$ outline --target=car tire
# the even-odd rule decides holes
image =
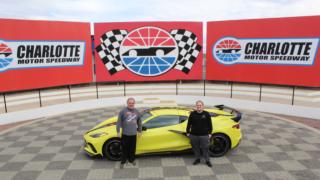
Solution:
[[[217,134],[213,134],[210,140],[209,145],[209,153],[211,157],[219,157],[223,156],[227,153],[231,146],[231,145],[229,137],[224,134],[219,133]]]
[[[103,153],[106,158],[113,161],[117,161],[121,160],[121,154],[122,156],[121,150],[122,146],[121,145],[121,140],[118,138],[113,138],[115,139],[111,139],[107,141],[106,141],[103,147]]]

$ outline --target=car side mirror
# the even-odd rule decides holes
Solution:
[[[143,126],[142,127],[142,131],[146,131],[147,129],[147,127]]]

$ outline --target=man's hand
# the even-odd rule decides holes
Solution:
[[[117,135],[120,139],[121,138],[121,134],[119,133],[117,133]]]
[[[213,136],[211,134],[208,135],[209,139]]]
[[[190,135],[189,133],[186,134],[188,138]]]

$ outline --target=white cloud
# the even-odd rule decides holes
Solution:
[[[320,15],[320,0],[248,0],[226,0],[218,1],[200,0],[196,1],[190,0],[186,0],[182,1],[178,0],[175,1],[171,0],[162,0],[161,3],[156,3],[150,4],[151,8],[147,8],[146,12],[147,11],[154,16],[154,19],[163,19],[208,21],[215,20],[242,19],[260,18],[277,17],[296,16],[311,15]],[[169,4],[171,6],[166,6]]]
[[[262,18],[275,17],[318,15],[320,14],[320,0],[196,0],[136,0],[132,1],[126,0],[74,0],[57,0],[53,1],[33,0],[1,0],[0,4],[2,8],[0,15],[1,18],[36,19],[76,21],[104,22],[119,21],[197,21],[208,21],[217,20],[240,19]]]
[[[262,18],[300,16],[316,15],[320,15],[320,0],[196,0],[106,0],[46,0],[0,0],[0,7],[3,9],[0,12],[0,18],[52,20],[67,21],[98,22],[144,21],[217,21],[221,20]]]

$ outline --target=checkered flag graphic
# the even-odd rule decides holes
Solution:
[[[107,32],[100,37],[101,44],[96,47],[96,50],[109,72],[112,75],[124,69],[125,69],[121,61],[120,55],[119,51],[121,43],[124,38],[128,33],[126,30],[115,29]]]
[[[195,34],[191,32],[184,29],[177,29],[172,31],[169,33],[173,36],[177,43],[179,51],[177,62],[174,68],[180,70],[186,74],[188,74],[190,71],[197,58],[197,57],[201,50],[201,45],[197,44],[197,38]]]

